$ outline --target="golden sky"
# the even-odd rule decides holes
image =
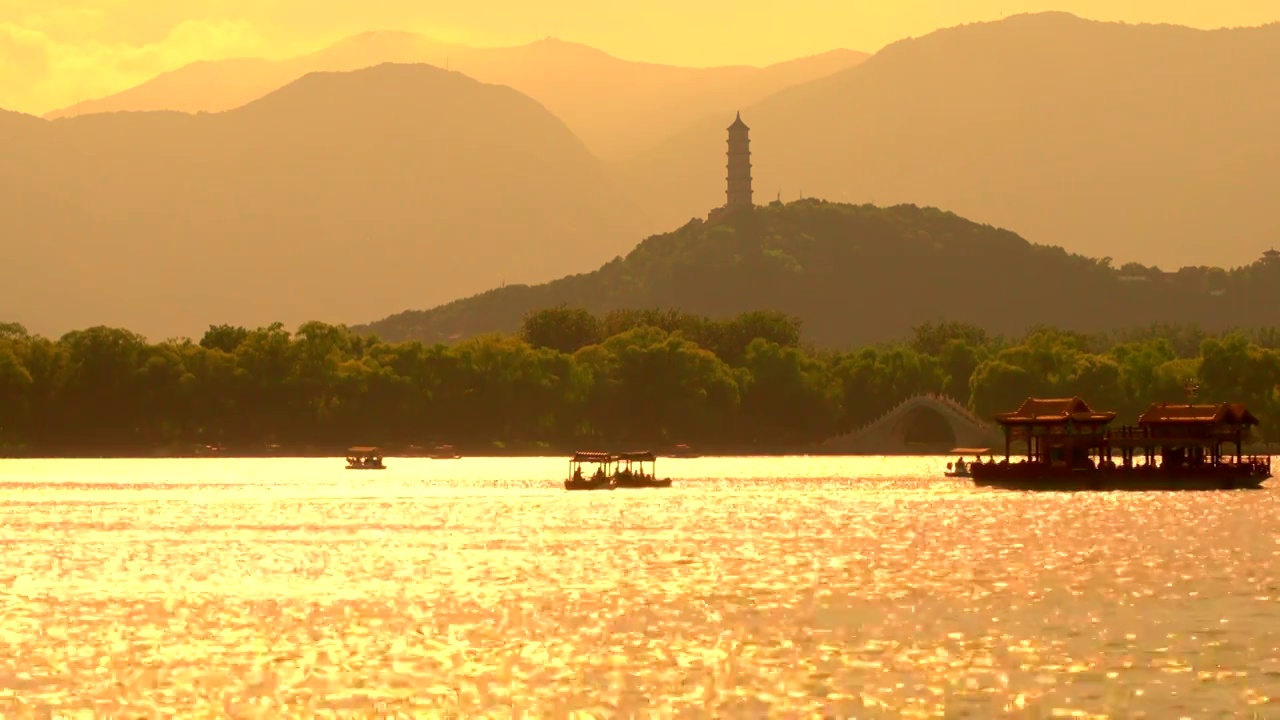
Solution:
[[[0,0],[0,108],[40,113],[120,90],[192,61],[239,56],[281,57],[316,49],[342,37],[367,30],[412,30],[443,40],[475,45],[513,45],[550,35],[591,45],[623,58],[685,65],[764,64],[839,47],[870,51],[907,36],[918,36],[938,28],[1025,12],[1061,10],[1092,19],[1171,23],[1207,28],[1263,24],[1280,20],[1278,0],[1232,0],[1218,3],[1163,0],[648,0],[639,3],[615,0],[362,0]]]

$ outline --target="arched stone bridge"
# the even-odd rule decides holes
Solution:
[[[973,415],[969,410],[949,396],[937,394],[922,394],[908,398],[876,420],[848,434],[831,439],[822,444],[822,450],[833,453],[850,453],[887,454],[916,452],[927,450],[944,452],[953,447],[1004,449],[1004,437],[1000,428]],[[908,438],[912,430],[923,423],[937,423],[939,417],[950,431],[950,438],[941,438],[925,447],[908,445]]]

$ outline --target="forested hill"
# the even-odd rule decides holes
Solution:
[[[1174,273],[1132,264],[1115,269],[1108,258],[1094,259],[1031,243],[1011,232],[978,224],[942,210],[905,205],[883,208],[810,199],[761,207],[748,215],[714,221],[693,220],[676,231],[648,238],[627,256],[613,260],[594,272],[566,277],[539,286],[510,285],[428,310],[404,312],[353,330],[374,333],[387,340],[447,341],[493,331],[512,332],[529,311],[560,305],[581,307],[596,313],[623,308],[672,308],[719,318],[757,309],[784,311],[802,319],[807,337],[821,346],[846,347],[907,337],[913,327],[927,321],[952,320],[971,323],[997,334],[1018,334],[1039,323],[1087,333],[1160,323],[1195,323],[1209,330],[1280,324],[1280,263],[1259,262],[1230,271],[1217,268],[1185,268]]]

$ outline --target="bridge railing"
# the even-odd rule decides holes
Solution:
[[[906,405],[923,400],[930,400],[941,405],[951,411],[957,417],[974,427],[985,432],[994,432],[997,428],[992,424],[982,420],[949,395],[938,393],[921,393],[908,397],[875,419],[846,434],[845,437],[863,433],[901,411]]]

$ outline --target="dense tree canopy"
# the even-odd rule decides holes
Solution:
[[[314,321],[291,333],[278,324],[263,328],[211,327],[200,341],[176,340],[153,344],[126,330],[95,326],[54,340],[30,335],[19,325],[0,323],[0,445],[12,451],[60,453],[170,451],[196,446],[322,448],[369,442],[387,445],[548,443],[561,446],[615,443],[798,446],[821,441],[872,421],[909,396],[927,391],[950,394],[982,416],[1012,408],[1027,396],[1082,396],[1095,407],[1117,410],[1129,422],[1152,401],[1181,399],[1187,379],[1197,379],[1204,401],[1244,401],[1263,420],[1262,436],[1280,440],[1273,418],[1280,417],[1280,331],[1209,335],[1193,327],[1156,327],[1125,333],[1090,335],[1040,327],[1019,338],[998,337],[961,323],[924,323],[902,342],[844,352],[817,351],[802,344],[800,321],[777,312],[753,312],[723,322],[670,311],[616,311],[600,317],[579,309],[558,307],[529,314],[518,335],[488,335],[445,346],[387,342]]]

